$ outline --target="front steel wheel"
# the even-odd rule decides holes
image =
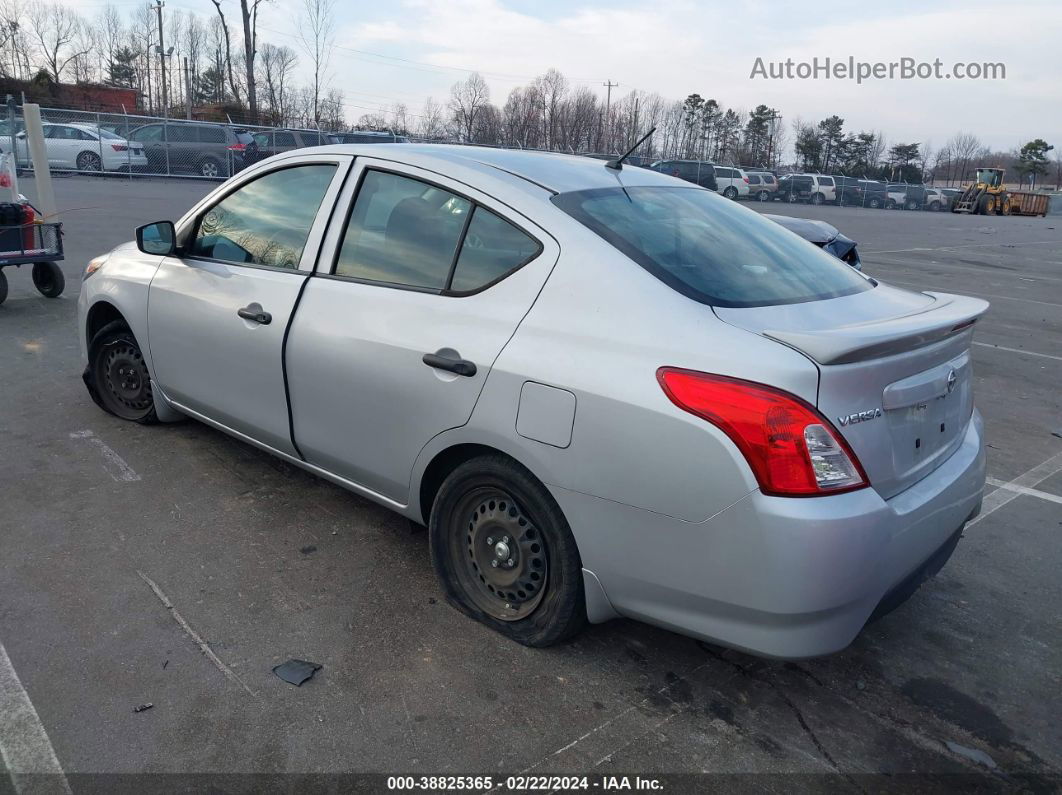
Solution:
[[[120,323],[112,323],[102,329],[94,338],[90,346],[90,390],[95,390],[94,398],[107,411],[120,418],[144,424],[157,422],[151,380],[143,355],[135,338],[129,329]]]
[[[507,457],[488,455],[460,464],[443,483],[435,499],[428,526],[433,566],[452,606],[526,646],[548,646],[578,633],[586,619],[580,559],[569,527],[552,496],[527,470]]]

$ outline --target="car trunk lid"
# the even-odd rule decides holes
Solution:
[[[857,454],[874,488],[886,499],[911,486],[946,460],[959,445],[973,410],[972,373],[969,351],[975,321],[988,309],[987,301],[942,293],[913,293],[879,284],[875,289],[839,298],[794,304],[747,308],[715,308],[716,314],[725,321],[798,350],[816,363],[820,373],[817,406]]]

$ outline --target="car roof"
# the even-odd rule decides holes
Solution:
[[[676,186],[676,178],[643,168],[628,166],[619,171],[607,168],[602,161],[578,155],[522,150],[513,150],[459,145],[402,143],[365,145],[351,144],[338,144],[317,148],[317,152],[343,154],[392,160],[461,178],[454,171],[469,170],[491,177],[503,179],[511,184],[517,181],[534,185],[556,193],[610,187],[655,186]]]

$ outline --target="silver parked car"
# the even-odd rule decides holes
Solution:
[[[979,511],[986,472],[982,422],[973,405],[970,343],[985,301],[953,295],[910,292],[876,283],[799,236],[708,190],[654,171],[547,153],[406,144],[323,147],[284,154],[256,164],[216,189],[179,220],[142,226],[132,241],[88,263],[79,302],[79,325],[88,389],[101,406],[118,417],[145,423],[194,417],[429,526],[431,560],[451,604],[518,642],[541,647],[570,636],[585,624],[623,615],[766,656],[801,657],[830,653],[848,645],[868,620],[896,605],[948,558],[965,523]]]

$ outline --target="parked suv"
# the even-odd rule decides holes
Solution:
[[[137,128],[130,133],[130,140],[142,143],[148,160],[148,170],[157,173],[189,173],[211,178],[227,178],[255,160],[256,143],[251,133],[243,129],[212,123],[178,121],[150,124]]]
[[[863,194],[863,206],[874,209],[879,209],[884,207],[887,201],[886,184],[882,182],[873,180],[860,180],[860,184]]]
[[[689,160],[664,160],[657,161],[650,165],[648,169],[677,177],[714,191],[718,190],[714,165],[705,161]]]
[[[775,198],[775,195],[778,189],[778,183],[774,174],[767,172],[746,171],[749,187],[749,193],[750,197],[762,201],[770,201]]]
[[[272,129],[252,133],[256,145],[252,161],[245,156],[249,163],[258,161],[279,153],[307,147],[332,144],[339,142],[336,135],[325,131],[306,129]]]
[[[734,167],[725,167],[716,165],[715,170],[715,176],[717,184],[716,191],[728,198],[733,199],[750,196],[750,182],[744,171]]]
[[[835,184],[835,198],[834,200],[837,205],[853,205],[862,206],[864,198],[864,193],[861,180],[851,177],[837,175],[832,177]]]
[[[811,204],[821,204],[825,202],[834,202],[836,198],[835,191],[835,185],[833,177],[816,174],[800,174],[798,175],[793,175],[807,178],[811,180],[812,188],[809,200]]]
[[[777,198],[792,203],[803,201],[808,203],[817,190],[813,175],[791,174],[780,177],[778,183]]]

